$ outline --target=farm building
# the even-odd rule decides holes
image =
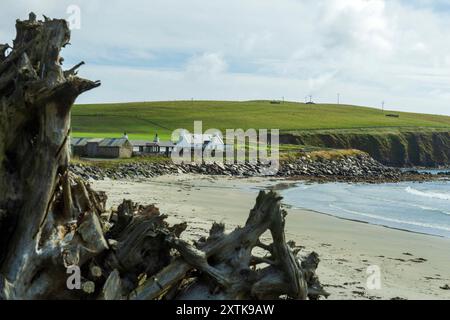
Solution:
[[[99,158],[128,158],[132,156],[133,151],[133,147],[129,140],[125,138],[118,138],[96,139],[80,138],[71,139],[71,148],[72,154],[78,156],[82,157]]]
[[[88,141],[92,141],[96,140],[100,141],[102,139],[97,139],[79,138],[71,138],[70,140],[71,154],[77,156],[86,156],[86,146]]]
[[[161,141],[159,142],[153,142],[147,145],[147,149],[148,153],[157,154],[162,154],[169,157],[175,147],[174,143],[170,141]]]
[[[139,155],[152,154],[157,155],[157,154],[161,155],[170,156],[170,155],[175,147],[174,143],[170,141],[162,141],[154,142],[142,140],[132,140],[131,142],[133,146],[133,153]]]
[[[213,154],[217,151],[221,152],[225,150],[225,145],[221,137],[215,134],[190,134],[186,132],[182,132],[177,143],[170,141],[160,141],[157,134],[153,141],[145,140],[128,140],[125,134],[123,138],[108,138],[104,139],[98,138],[74,138],[70,140],[72,155],[91,158],[128,158],[134,155],[164,155],[169,157],[175,149],[180,150],[184,150],[189,149],[193,151],[198,150],[203,151],[208,150]]]
[[[146,153],[146,151],[147,145],[153,143],[149,140],[130,140],[131,143],[133,147],[133,153],[138,154],[142,154]]]
[[[131,142],[133,146],[133,154],[148,154],[161,155],[170,156],[170,155],[175,147],[175,144],[171,141],[160,141],[157,133],[153,141],[139,140],[132,140]]]
[[[112,138],[108,139],[103,139],[98,145],[98,150],[97,154],[101,157],[108,158],[131,158],[133,151],[133,147],[129,140],[125,138]]]

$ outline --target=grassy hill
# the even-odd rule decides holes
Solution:
[[[387,111],[383,113],[378,109],[348,105],[320,104],[310,105],[302,103],[287,102],[280,104],[273,104],[268,101],[253,101],[239,102],[217,101],[169,101],[167,102],[153,102],[83,105],[75,105],[72,112],[72,135],[79,137],[119,137],[126,131],[132,139],[152,139],[156,131],[164,139],[169,139],[172,131],[178,128],[193,130],[193,121],[198,120],[203,120],[203,129],[216,128],[222,130],[225,134],[225,129],[271,128],[279,129],[283,132],[293,132],[309,130],[357,130],[372,131],[405,129],[406,130],[450,130],[450,117],[444,116]],[[400,118],[386,117],[388,113],[398,114]]]

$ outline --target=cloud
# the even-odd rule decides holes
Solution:
[[[334,102],[338,91],[345,103],[378,106],[384,100],[391,109],[450,114],[448,86],[450,78],[450,8],[445,1],[407,0],[223,0],[210,1],[156,0],[149,1],[139,0],[120,1],[77,0],[81,13],[81,29],[72,31],[72,45],[63,51],[67,67],[84,59],[88,64],[81,69],[81,74],[103,82],[102,87],[82,96],[80,102],[125,101],[202,98],[215,99],[269,99],[283,97],[302,101],[306,95],[313,94],[316,101]],[[14,22],[16,18],[25,18],[30,10],[53,17],[67,17],[66,9],[74,0],[3,0],[0,16],[0,42],[10,41],[14,35]]]
[[[204,53],[198,56],[193,56],[188,62],[186,70],[188,74],[195,76],[207,74],[208,75],[213,75],[222,73],[226,71],[227,65],[223,57],[220,53]]]

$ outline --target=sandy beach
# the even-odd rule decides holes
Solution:
[[[450,239],[419,234],[346,220],[307,210],[286,207],[288,214],[286,226],[287,240],[293,240],[299,245],[304,246],[303,253],[315,251],[320,255],[321,261],[317,273],[330,295],[329,299],[450,299],[450,290],[443,289],[450,284]],[[229,230],[244,224],[250,210],[253,206],[258,190],[282,183],[290,184],[294,182],[272,179],[256,178],[242,179],[193,175],[168,175],[141,181],[92,181],[93,188],[106,191],[108,196],[108,206],[116,206],[124,199],[129,199],[142,204],[156,204],[161,212],[168,215],[170,223],[186,221],[190,224],[183,237],[194,239],[207,234],[213,221],[224,222]],[[381,276],[381,289],[370,289],[366,286],[369,275],[367,271],[369,266],[378,266]]]

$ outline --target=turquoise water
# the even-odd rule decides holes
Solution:
[[[283,202],[298,208],[304,208],[348,219],[357,220],[379,225],[411,231],[446,237],[450,238],[450,181],[435,181],[433,182],[418,183],[410,182],[379,184],[357,184],[337,183],[315,184],[299,183],[294,187],[281,192],[284,198]]]

